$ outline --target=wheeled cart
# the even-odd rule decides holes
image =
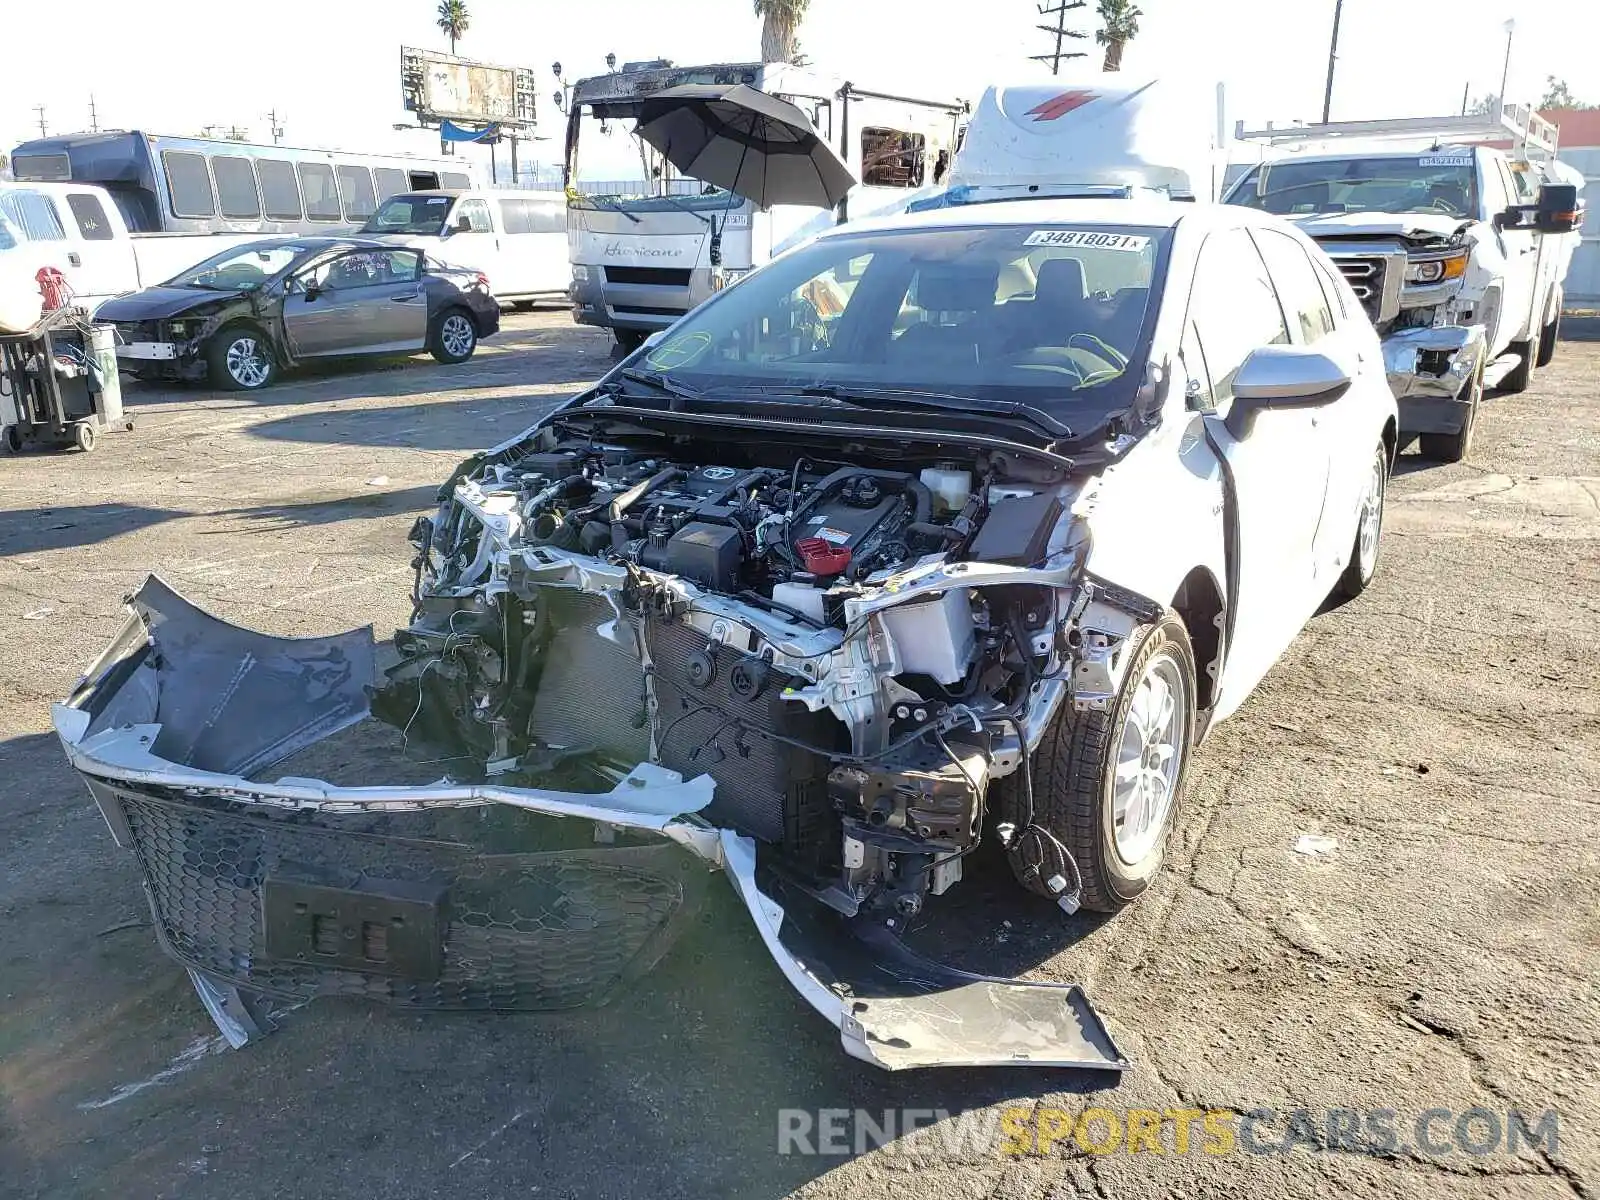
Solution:
[[[0,421],[5,449],[15,453],[28,446],[51,447],[75,445],[82,451],[92,451],[100,434],[110,430],[133,430],[133,421],[123,411],[115,349],[115,332],[111,326],[93,324],[84,310],[71,306],[48,311],[31,329],[19,334],[0,334]]]

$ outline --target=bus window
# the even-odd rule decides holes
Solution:
[[[257,164],[266,217],[273,220],[288,221],[298,221],[302,219],[301,201],[294,168],[289,161],[277,159],[260,159]]]
[[[314,221],[340,221],[342,214],[332,168],[326,164],[314,163],[300,163],[298,168],[307,219]]]
[[[57,211],[50,198],[38,192],[23,190],[0,191],[0,211],[17,230],[21,232],[26,240],[33,242],[64,240],[66,235]]]
[[[376,211],[377,204],[371,172],[363,166],[341,165],[336,168],[340,192],[344,200],[344,214],[347,219],[364,221]]]
[[[258,219],[261,215],[261,205],[257,190],[255,174],[250,160],[244,157],[217,155],[210,160],[221,214],[224,218],[243,219]]]
[[[911,188],[921,186],[923,181],[925,141],[923,135],[907,133],[886,127],[866,127],[861,132],[861,178],[863,185],[884,187]]]
[[[468,174],[455,172],[442,172],[440,176],[444,189],[470,190],[471,182]]]
[[[112,227],[98,198],[91,193],[70,193],[67,197],[68,205],[84,240],[112,240],[114,235]]]
[[[194,152],[167,151],[162,154],[168,188],[171,211],[175,216],[195,218],[216,216],[216,205],[205,157]]]
[[[440,188],[440,177],[436,172],[424,171],[410,171],[409,176],[409,190],[436,190]]]
[[[407,190],[408,185],[404,171],[394,168],[380,168],[374,168],[377,192],[377,199],[379,203]]]

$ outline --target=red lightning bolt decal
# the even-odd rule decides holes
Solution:
[[[1062,93],[1028,110],[1027,115],[1034,117],[1036,122],[1053,121],[1096,98],[1096,93],[1089,91],[1075,90]]]

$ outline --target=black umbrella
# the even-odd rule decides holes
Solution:
[[[638,136],[662,153],[682,175],[722,187],[763,207],[784,203],[830,209],[840,203],[856,181],[845,164],[818,134],[800,108],[743,84],[737,85],[685,85],[658,92],[643,101],[637,125]]]

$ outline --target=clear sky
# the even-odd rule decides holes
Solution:
[[[0,149],[38,134],[34,105],[43,104],[51,133],[87,128],[92,92],[102,125],[181,134],[234,123],[268,141],[267,110],[277,107],[288,144],[428,153],[438,145],[430,133],[399,133],[398,47],[403,43],[445,48],[434,21],[435,0],[215,0],[181,9],[152,8],[129,0],[76,0],[70,5],[0,0],[0,33],[7,52],[0,73]],[[1578,97],[1600,104],[1600,1],[1578,0],[1345,0],[1334,119],[1457,112],[1465,86],[1477,94],[1499,89],[1509,16],[1516,19],[1508,93],[1511,99],[1537,99],[1549,74],[1565,78]],[[817,67],[842,73],[862,86],[932,96],[977,96],[987,83],[1023,79],[1044,69],[1026,58],[1047,48],[1034,0],[813,0],[800,40]],[[487,61],[538,68],[545,141],[528,154],[548,162],[559,156],[560,123],[549,102],[552,62],[560,59],[569,78],[601,72],[608,50],[624,61],[664,56],[681,63],[755,59],[760,27],[747,0],[467,0],[473,23],[457,52]],[[1183,69],[1227,82],[1230,116],[1256,124],[1319,116],[1334,0],[1140,0],[1143,28],[1125,55],[1124,70],[1143,76]],[[1092,29],[1092,5],[1076,15],[1079,28]],[[1083,47],[1098,63],[1092,38]]]

